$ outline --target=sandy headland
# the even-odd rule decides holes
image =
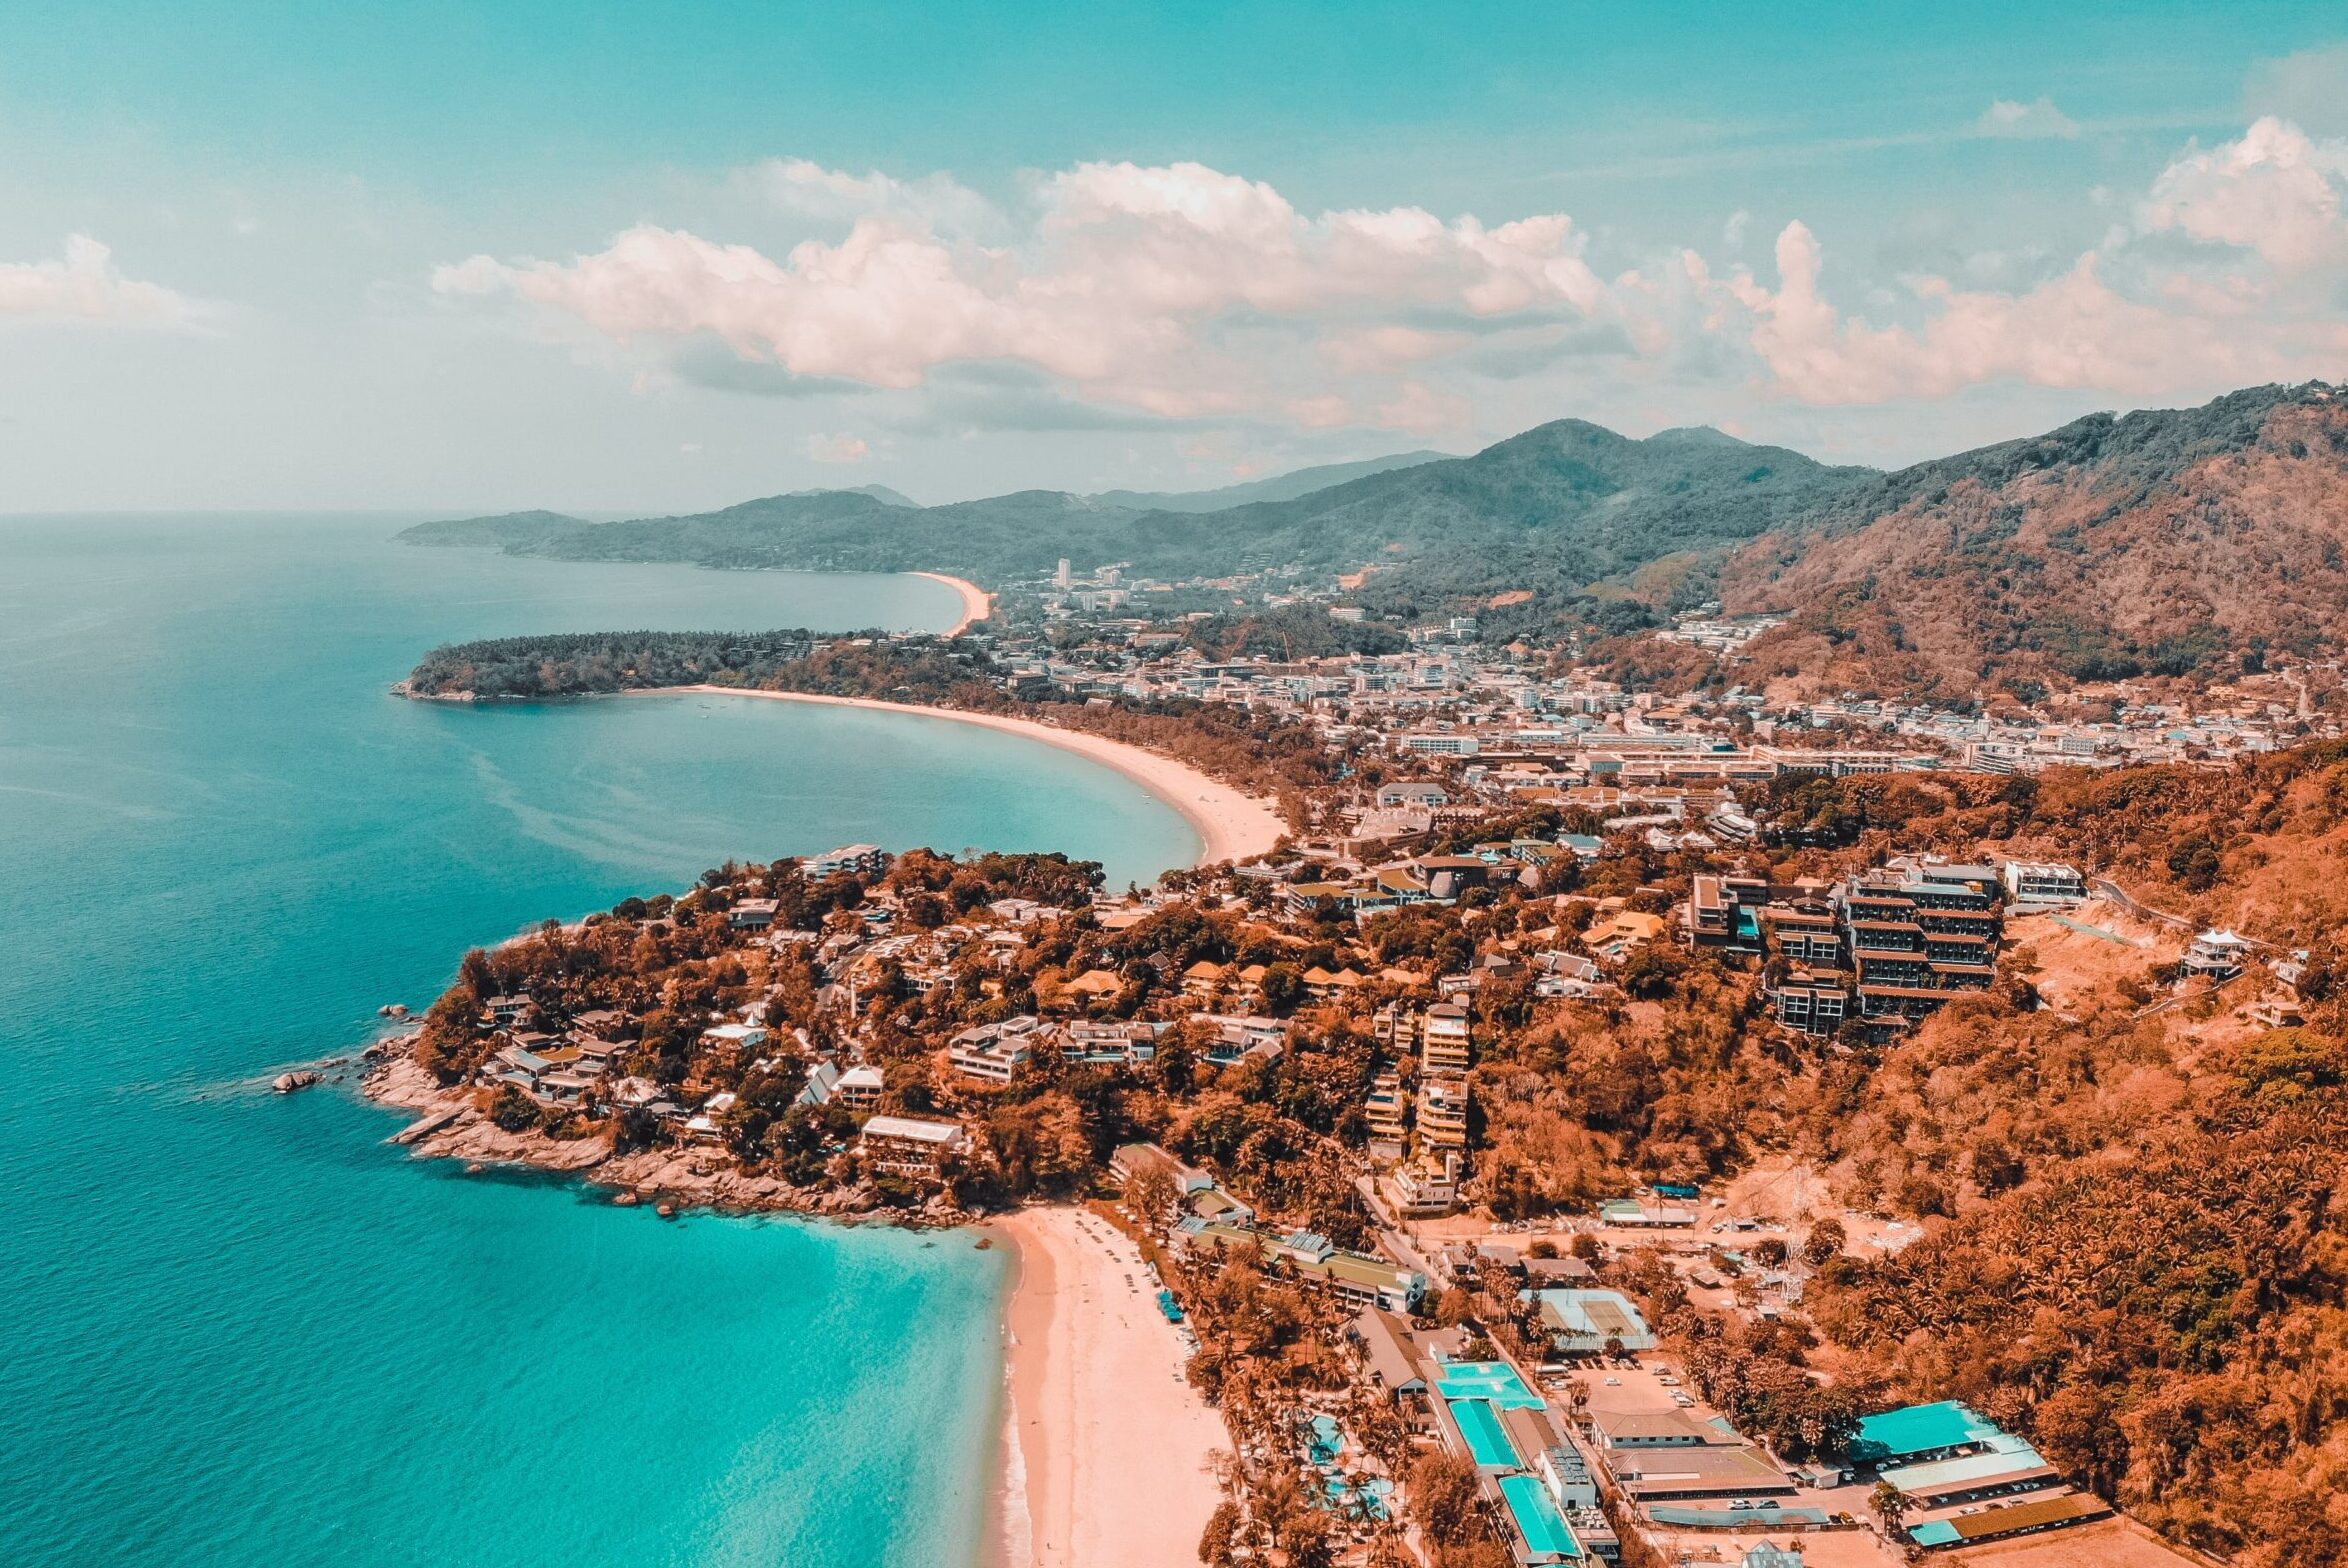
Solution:
[[[1200,865],[1266,855],[1289,829],[1274,805],[1172,758],[1130,744],[1023,718],[869,699],[710,685],[626,691],[625,696],[711,695],[853,707],[978,725],[1031,739],[1083,757],[1122,774],[1184,816],[1202,840]]]
[[[907,574],[943,584],[956,590],[961,599],[959,618],[941,634],[948,637],[958,636],[971,626],[990,618],[992,611],[992,596],[966,579],[937,572],[918,571]]]
[[[1183,1341],[1156,1304],[1156,1285],[1133,1242],[1098,1216],[1076,1207],[1026,1209],[989,1227],[1016,1247],[1018,1272],[1007,1316],[1007,1391],[1002,1477],[991,1561],[1004,1568],[1196,1568],[1198,1542],[1221,1497],[1215,1461],[1232,1447],[1224,1422],[1185,1377]]]

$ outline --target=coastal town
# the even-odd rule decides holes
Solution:
[[[2223,760],[2339,734],[2338,718],[2317,708],[2313,694],[2340,686],[2339,663],[2261,670],[2218,692],[2150,678],[2081,684],[2056,701],[2012,695],[1949,706],[1902,702],[1874,693],[1816,691],[1759,672],[1754,642],[1785,624],[1785,616],[1721,617],[1717,604],[1701,604],[1594,649],[1578,635],[1559,639],[1486,627],[1478,615],[1382,617],[1360,602],[1376,585],[1373,571],[1316,581],[1296,571],[1181,581],[1130,580],[1114,565],[1080,578],[1063,573],[1000,596],[1018,619],[974,629],[1007,667],[1003,684],[1016,695],[1232,704],[1307,720],[1335,743],[1372,738],[1407,756],[1483,758],[1489,771],[1527,755],[1588,752],[1638,765],[1649,782],[1768,779],[1789,772],[1961,771],[2011,775],[2056,767]]]
[[[1186,4],[0,5],[0,885],[1,1568],[2348,1568],[2348,7],[2309,0],[1964,6]]]
[[[1936,1203],[1921,1167],[1885,1203],[1844,1190],[1795,1156],[1786,1093],[1883,1059],[1939,1015],[2058,1008],[2115,984],[2145,1013],[2295,1023],[2308,951],[2156,909],[2043,835],[1971,833],[2046,769],[2223,768],[2328,728],[2276,703],[2192,711],[2124,700],[2090,723],[1886,712],[1855,701],[1776,710],[1734,688],[1673,699],[1478,645],[1472,625],[1411,629],[1407,652],[1207,659],[1159,623],[1070,622],[1131,604],[1116,581],[1046,585],[1040,630],[972,629],[1022,712],[1192,703],[1243,708],[1335,758],[1326,786],[1284,795],[1285,830],[1123,894],[1063,856],[894,853],[872,844],[712,870],[686,892],[641,899],[468,956],[455,988],[378,1048],[372,1093],[421,1117],[399,1137],[422,1153],[575,1172],[625,1204],[785,1210],[943,1226],[1018,1214],[1074,1203],[1096,1240],[1130,1251],[1105,1290],[1148,1306],[1119,1320],[1176,1371],[1169,1422],[1211,1413],[1183,1526],[1208,1564],[1875,1563],[2083,1530],[2123,1562],[2179,1562],[2021,1430],[1825,1345],[1809,1314],[1920,1239]],[[1711,1031],[1750,1098],[1699,1106],[1673,1085],[1688,1030]],[[1688,619],[1670,633],[1730,669],[1751,630]],[[1087,1460],[1116,1468],[1148,1434],[1104,1425]],[[1074,1532],[1065,1491],[1024,1512]],[[1208,800],[1216,782],[1194,771],[1167,798]],[[1341,605],[1275,607],[1351,626]]]

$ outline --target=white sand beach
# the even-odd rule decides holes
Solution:
[[[918,571],[908,574],[944,584],[955,589],[961,596],[960,618],[941,635],[958,636],[970,626],[991,617],[992,596],[966,579],[936,572]]]
[[[1072,1207],[1026,1209],[992,1227],[1018,1249],[1019,1273],[1008,1312],[1009,1386],[996,1562],[1010,1568],[1196,1568],[1198,1540],[1221,1497],[1213,1460],[1231,1444],[1222,1419],[1184,1379],[1181,1340],[1156,1305],[1156,1287],[1133,1243],[1098,1216]]]
[[[1269,852],[1289,828],[1273,804],[1204,774],[1189,765],[1137,746],[1028,719],[874,700],[722,686],[700,685],[651,689],[626,695],[712,695],[857,707],[980,725],[1026,737],[1076,754],[1120,772],[1182,814],[1202,839],[1200,865],[1247,858]]]

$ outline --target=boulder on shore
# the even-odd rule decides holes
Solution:
[[[282,1074],[272,1081],[272,1089],[279,1094],[288,1094],[314,1085],[321,1081],[319,1073],[305,1069]]]

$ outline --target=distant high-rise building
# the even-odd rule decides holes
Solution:
[[[1064,591],[1071,586],[1072,580],[1071,561],[1067,558],[1061,558],[1058,562],[1054,578],[1055,587]]]

